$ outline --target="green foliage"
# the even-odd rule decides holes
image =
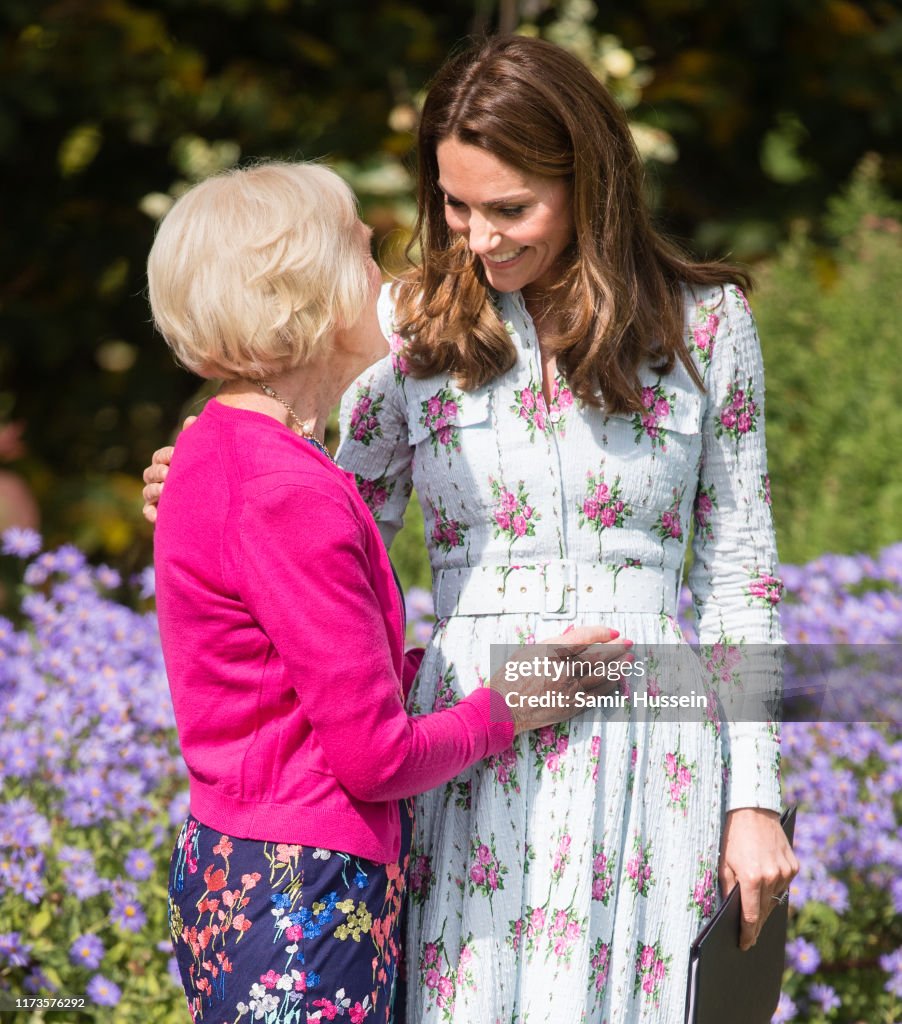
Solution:
[[[802,563],[822,552],[871,552],[899,538],[899,509],[902,505],[902,378],[899,368],[899,298],[902,293],[902,205],[891,200],[879,184],[877,160],[867,159],[859,166],[849,186],[833,201],[817,232],[809,225],[800,224],[776,258],[760,268],[755,304],[766,364],[768,455],[782,560]]]

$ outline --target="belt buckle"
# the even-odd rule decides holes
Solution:
[[[562,559],[546,564],[543,570],[544,607],[540,614],[542,619],[572,619],[576,613],[576,562],[570,559]]]

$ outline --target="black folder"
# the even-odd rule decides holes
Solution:
[[[769,1024],[779,1002],[785,959],[788,907],[786,903],[775,905],[764,925],[754,946],[743,953],[739,946],[740,918],[740,894],[738,884],[730,892],[709,922],[702,929],[691,946],[685,1022],[691,1024]],[[796,810],[794,805],[781,816],[781,824],[791,845],[793,839]]]

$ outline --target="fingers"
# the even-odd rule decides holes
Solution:
[[[144,470],[144,478],[146,483],[157,482],[161,482],[165,477],[174,454],[174,446],[168,445],[157,450],[153,453],[151,465]]]
[[[746,950],[755,944],[770,914],[779,906],[787,901],[789,886],[798,870],[798,862],[790,848],[787,856],[781,856],[774,869],[760,876],[752,875],[745,878],[739,878],[741,905],[740,949]]]
[[[143,488],[142,495],[144,502],[142,513],[145,519],[151,523],[155,523],[157,518],[157,507],[163,487],[163,483],[149,484]]]
[[[186,429],[192,425],[199,418],[195,415],[189,415],[184,421],[183,425],[183,429]]]
[[[747,950],[755,944],[768,917],[779,906],[788,900],[788,882],[781,879],[756,884],[753,880],[745,884],[740,879],[741,920],[739,945],[742,950]]]
[[[591,625],[570,627],[561,635],[538,641],[538,645],[558,646],[562,647],[587,646],[593,644],[604,644],[618,638],[620,634],[617,630],[602,626]]]

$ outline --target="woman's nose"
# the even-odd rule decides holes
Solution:
[[[500,240],[500,232],[485,218],[471,214],[469,226],[468,245],[471,251],[478,255],[488,253],[495,248]]]

